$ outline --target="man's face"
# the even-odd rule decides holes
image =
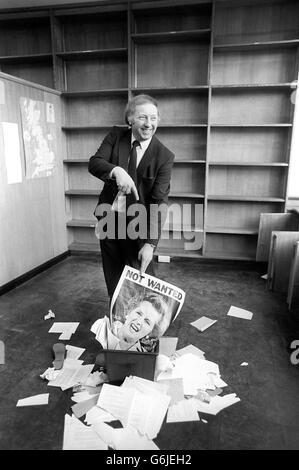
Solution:
[[[125,322],[122,328],[121,334],[124,339],[128,342],[136,342],[140,339],[144,337],[152,331],[155,325],[160,319],[160,315],[150,302],[146,301],[143,301],[133,310],[128,314]]]
[[[158,116],[158,111],[155,105],[151,103],[147,103],[136,106],[135,111],[133,115],[129,117],[129,121],[131,122],[132,130],[134,137],[139,141],[144,141],[149,139],[153,136],[156,131],[158,124],[159,117]]]

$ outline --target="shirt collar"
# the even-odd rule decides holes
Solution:
[[[150,144],[150,143],[152,139],[152,136],[151,138],[144,141],[139,142],[140,144],[140,146],[143,152],[144,153]],[[131,137],[131,146],[132,146],[134,141],[136,140],[132,132]]]

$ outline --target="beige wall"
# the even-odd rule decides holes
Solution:
[[[58,92],[0,73],[0,84],[2,88],[2,95],[0,107],[0,286],[16,278],[67,250],[67,240],[65,218],[65,207],[63,169],[63,159],[66,153],[65,148],[65,139],[61,129],[62,110],[61,99]],[[54,104],[55,113],[54,148],[56,160],[54,170],[51,176],[30,179],[26,179],[25,172],[25,158],[22,134],[20,106],[20,97],[25,97]],[[1,122],[18,123],[18,128],[22,170],[22,183],[7,184],[6,165],[4,151],[3,131]]]

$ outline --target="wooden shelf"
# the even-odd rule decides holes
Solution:
[[[81,164],[86,163],[86,165],[89,161],[89,158],[69,158],[63,160],[63,163],[68,164]],[[202,165],[206,164],[206,160],[195,160],[190,159],[182,160],[174,160],[174,164],[198,164]],[[276,164],[277,167],[278,166],[287,166],[287,164]],[[269,164],[269,167],[270,166],[274,165],[275,167],[275,164]],[[268,164],[265,164],[265,166],[268,166]],[[234,165],[239,165],[238,163]],[[222,165],[222,163],[219,164]]]
[[[210,166],[242,166],[263,167],[283,167],[287,168],[288,167],[288,163],[276,162],[278,163],[264,162],[243,162],[215,161],[211,161],[207,164]]]
[[[99,244],[87,243],[79,243],[73,242],[75,243],[71,243],[68,248],[69,248],[70,252],[93,252],[100,253],[100,246]]]
[[[166,123],[161,123],[160,125],[159,123],[159,128],[205,128],[209,125],[205,124],[192,124],[184,123],[186,124],[180,123],[182,124]]]
[[[211,31],[210,29],[196,29],[198,30],[174,31],[168,32],[146,33],[136,33],[131,35],[131,37],[136,44],[148,44],[164,42],[190,41],[197,39],[209,39]]]
[[[209,126],[216,128],[291,128],[293,124],[289,123],[276,123],[246,124],[236,124],[238,123],[232,124],[228,124],[230,123],[224,124],[219,124],[213,123]]]
[[[217,251],[209,251],[207,250],[204,255],[205,258],[212,259],[226,260],[245,261],[255,261],[255,256],[247,256],[241,253],[240,254],[236,253],[230,253],[224,254],[223,252]]]
[[[67,226],[70,227],[90,228],[94,228],[97,222],[96,220],[92,219],[88,220],[90,219],[82,220],[84,219],[72,219],[67,222]]]
[[[195,193],[177,192],[172,192],[169,194],[169,198],[182,198],[199,199],[203,199],[205,196],[203,194]]]
[[[164,255],[169,256],[175,258],[175,257],[182,258],[201,258],[203,257],[201,253],[201,251],[191,250],[178,250],[171,248],[159,248],[159,247],[154,251],[154,256]]]
[[[94,228],[97,222],[96,220],[92,219],[72,219],[67,222],[67,226],[71,227],[90,228]],[[173,225],[175,226],[164,226],[163,228],[163,232],[186,232],[203,233],[203,228],[198,228],[194,227],[186,226],[183,227],[178,225]]]
[[[244,84],[237,84],[219,85],[213,84],[215,85],[211,84],[212,90],[220,91],[233,90],[258,90],[269,89],[267,90],[287,89],[291,88],[292,89],[296,89],[297,87],[297,83],[288,82],[286,83],[266,83]]]
[[[68,164],[87,164],[89,162],[89,158],[81,158],[75,159],[75,158],[73,159],[69,158],[71,159],[65,159],[64,158],[63,163]]]
[[[126,56],[128,52],[127,48],[114,48],[112,49],[102,49],[73,51],[57,52],[56,55],[66,60],[80,60],[97,58]]]
[[[267,202],[282,203],[286,200],[282,198],[269,197],[253,196],[255,195],[249,196],[219,195],[208,195],[208,200],[226,201],[230,201],[251,202]]]
[[[186,160],[183,159],[179,160],[174,160],[174,164],[199,164],[201,165],[206,164],[206,160],[184,159]],[[89,158],[67,158],[62,161],[66,164],[80,164],[87,163],[89,162]],[[287,166],[287,164],[265,164],[265,166]],[[231,164],[234,165],[240,165],[237,163],[235,164]],[[219,163],[221,165],[225,163]],[[213,162],[212,165],[214,164]]]
[[[235,43],[220,44],[214,43],[214,50],[225,51],[240,50],[261,49],[276,48],[293,47],[297,47],[299,44],[299,39],[292,40],[272,41],[256,42],[240,43]]]
[[[108,125],[104,125],[86,126],[77,126],[79,125],[73,126],[63,126],[60,128],[64,131],[79,131],[92,130],[105,129],[109,129],[113,127],[113,124],[106,124]],[[124,127],[122,128],[128,127],[127,125],[117,124],[118,127]]]
[[[166,232],[186,232],[203,233],[203,228],[197,228],[193,226],[186,226],[176,225],[172,225],[168,226],[166,224],[163,228],[163,231]]]
[[[131,88],[130,90],[133,92],[153,94],[160,94],[193,93],[201,93],[206,92],[210,89],[208,85],[198,85],[198,86],[176,87],[143,87]]]
[[[99,196],[101,190],[85,189],[70,189],[65,191],[65,195],[70,196]]]
[[[52,54],[50,53],[40,53],[38,54],[17,55],[13,56],[0,56],[0,63],[18,63],[27,62],[25,63],[32,62],[48,62],[52,60]]]
[[[155,0],[148,0],[145,2],[133,2],[132,9],[134,13],[136,12],[143,17],[153,14],[161,14],[161,12],[168,13],[172,14],[177,12],[177,9],[181,15],[183,9],[192,7],[192,14],[197,13],[204,14],[208,7],[209,11],[212,5],[210,0],[204,0],[199,2],[199,3],[193,0],[184,0],[183,4],[180,0],[159,0],[159,3]],[[195,11],[198,9],[200,11]]]
[[[206,164],[206,160],[202,160],[188,159],[176,159],[178,160],[174,160],[174,164]]]
[[[248,235],[258,235],[258,231],[256,228],[256,230],[232,228],[218,227],[207,227],[205,230],[206,233],[218,233],[229,234]]]
[[[128,88],[121,88],[117,89],[111,89],[99,90],[77,91],[71,91],[67,92],[67,91],[62,92],[61,96],[65,98],[79,98],[93,96],[106,96],[113,95],[111,96],[120,95],[124,95],[126,96],[128,92]]]

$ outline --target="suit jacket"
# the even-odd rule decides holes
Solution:
[[[147,238],[144,243],[148,242],[157,245],[166,215],[165,208],[168,201],[168,197],[170,186],[171,171],[173,166],[174,154],[157,139],[154,135],[137,168],[137,188],[139,196],[139,203],[144,205],[147,211],[148,218],[147,222]],[[111,171],[115,166],[119,166],[127,170],[128,161],[131,144],[131,130],[117,127],[115,126],[105,138],[96,153],[90,158],[88,170],[94,176],[100,179],[105,183],[102,191],[99,197],[98,205],[103,203],[112,204],[118,192],[118,190],[115,179],[109,177]],[[160,221],[150,220],[149,215],[149,210],[151,203],[160,207],[162,218]],[[150,229],[158,222],[156,229],[157,236],[151,236]]]

